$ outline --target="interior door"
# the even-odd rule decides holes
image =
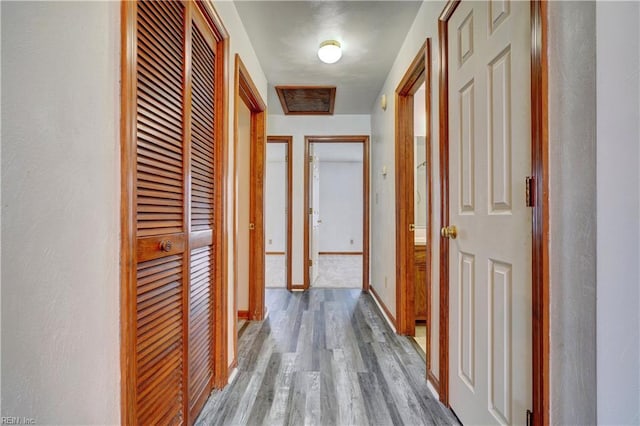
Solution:
[[[310,285],[314,284],[318,276],[319,270],[319,244],[320,226],[321,222],[320,217],[320,206],[319,187],[320,183],[319,162],[318,157],[313,154],[313,146],[311,143],[310,148],[312,162],[310,186],[311,214],[310,251],[311,266],[310,277]]]
[[[443,235],[450,237],[450,338],[449,366],[450,404],[463,424],[526,424],[526,410],[531,408],[532,373],[531,354],[531,212],[525,201],[525,178],[530,172],[531,129],[530,124],[530,8],[529,2],[509,1],[478,2],[462,1],[448,22],[449,76],[449,156],[450,226],[456,226],[457,236],[451,227],[443,229]]]
[[[136,249],[134,256],[137,273],[133,283],[135,299],[134,391],[135,407],[130,407],[138,424],[169,424],[192,423],[213,387],[213,312],[214,250],[213,239],[215,178],[214,96],[215,38],[195,4],[191,2],[145,2],[130,3],[135,13],[135,126],[133,173],[135,185],[133,203]]]

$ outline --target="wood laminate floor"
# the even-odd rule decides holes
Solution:
[[[431,395],[425,379],[425,363],[410,338],[396,335],[385,322],[371,297],[359,290],[339,289],[312,289],[306,292],[290,292],[279,289],[267,289],[268,318],[261,322],[249,322],[239,340],[238,374],[233,382],[221,391],[214,391],[195,424],[202,425],[392,425],[457,424],[454,416]]]

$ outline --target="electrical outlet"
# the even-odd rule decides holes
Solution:
[[[354,243],[354,239],[350,239],[350,244],[353,245]]]

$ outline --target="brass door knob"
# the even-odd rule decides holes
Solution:
[[[164,240],[160,242],[160,250],[164,252],[170,252],[172,248],[172,242],[169,240]]]
[[[441,228],[441,236],[445,238],[456,239],[457,235],[457,231],[456,227],[453,225],[451,226],[446,226]]]

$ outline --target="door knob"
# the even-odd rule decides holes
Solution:
[[[172,242],[169,240],[164,240],[160,242],[160,250],[164,252],[170,252],[172,249]]]
[[[451,226],[446,226],[441,228],[441,236],[445,238],[456,239],[457,235],[457,231],[456,227],[453,225]]]

